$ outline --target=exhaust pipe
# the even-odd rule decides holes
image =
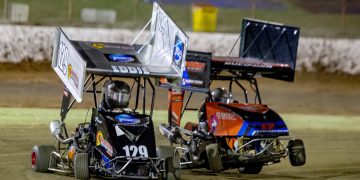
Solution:
[[[167,138],[170,142],[170,143],[181,144],[187,144],[187,141],[183,139],[180,133],[176,128],[171,128],[169,125],[162,123],[159,126],[159,130],[161,134]]]
[[[64,144],[66,144],[70,143],[74,141],[74,138],[73,137],[65,139],[63,138],[62,133],[62,122],[59,121],[59,120],[55,120],[50,122],[50,130],[52,135],[60,142]]]

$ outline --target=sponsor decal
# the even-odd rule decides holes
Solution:
[[[117,115],[115,118],[117,121],[123,124],[138,124],[140,121],[140,119],[139,119],[127,114],[119,114],[121,115]]]
[[[254,133],[253,131],[252,135],[256,134],[267,133],[288,133],[288,130],[254,130]]]
[[[148,75],[151,73],[145,68],[141,67],[137,67],[121,66],[112,66],[113,71],[118,73],[131,74],[141,74]]]
[[[113,148],[108,141],[105,140],[101,131],[98,131],[96,135],[96,146],[100,146],[99,145],[103,147],[106,151],[106,153],[110,155],[111,156],[113,156]]]
[[[102,49],[106,46],[102,43],[92,43],[91,46],[92,46],[99,49]]]
[[[183,71],[182,84],[180,85],[185,86],[190,86],[190,84],[185,81],[189,79],[189,75],[187,69],[186,69]]]
[[[78,89],[79,85],[79,79],[76,73],[74,72],[71,64],[68,64],[67,70],[68,68],[67,74],[68,72],[67,76],[68,74],[68,79],[69,79],[73,80],[74,84]]]
[[[92,43],[91,46],[98,49],[103,49],[105,48],[110,49],[114,49],[129,50],[135,50],[134,47],[126,44],[112,44],[96,43]]]
[[[218,119],[227,120],[236,120],[236,115],[232,114],[233,113],[220,112],[216,112],[216,116]]]
[[[135,59],[136,58],[132,55],[122,54],[111,54],[108,56],[111,61],[123,63],[133,62]]]
[[[205,71],[206,63],[199,62],[193,61],[186,61],[186,69],[190,71],[196,71],[201,72]]]
[[[187,86],[194,85],[200,86],[203,85],[204,82],[202,80],[190,79],[183,79],[183,85]]]
[[[120,128],[121,127],[119,127],[115,125],[115,129],[116,133],[117,136],[121,136],[125,134]]]
[[[242,67],[246,67],[261,68],[271,69],[273,66],[272,64],[268,63],[251,63],[235,62],[225,62],[224,65],[235,66]]]
[[[261,124],[261,129],[264,130],[271,130],[275,128],[275,124],[273,123],[264,123],[266,124]]]
[[[211,128],[210,132],[214,133],[212,132],[214,132],[219,121],[219,119],[215,116],[211,116],[210,120]]]
[[[175,62],[176,65],[179,65],[182,59],[184,50],[184,44],[178,36],[175,36],[175,42],[174,49],[173,58]]]

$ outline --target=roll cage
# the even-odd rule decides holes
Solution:
[[[132,79],[133,83],[131,87],[131,92],[135,91],[135,98],[134,102],[135,102],[134,106],[132,109],[133,112],[137,112],[139,109],[141,114],[149,114],[152,118],[154,108],[155,96],[156,91],[153,83],[150,79],[150,77],[143,77],[139,76],[137,77],[115,76],[103,75],[100,73],[96,74],[92,73],[88,74],[84,84],[83,93],[86,94],[93,94],[93,99],[94,107],[98,110],[100,102],[98,95],[103,92],[96,87],[107,79],[120,78]],[[70,91],[65,87],[62,102],[61,109],[61,113],[60,113],[63,131],[65,136],[65,138],[69,138],[68,132],[64,122],[66,118],[67,114],[72,108],[76,101],[76,99],[72,98]],[[150,108],[146,111],[147,98],[146,93],[147,95],[147,90],[151,90],[150,104]],[[142,107],[139,107],[139,101],[142,101]],[[60,141],[58,147],[60,150]],[[150,87],[150,89],[147,88]]]

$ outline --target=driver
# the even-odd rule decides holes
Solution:
[[[131,94],[131,92],[130,88],[128,84],[122,81],[114,80],[116,81],[108,80],[104,83],[103,88],[103,95],[102,97],[103,99],[101,103],[101,109],[106,111],[115,112],[131,111],[128,107]]]
[[[232,93],[227,90],[226,88],[222,87],[220,88],[216,88],[211,91],[211,96],[212,102],[218,102],[227,104],[233,102]],[[208,100],[209,102],[209,99],[207,97],[202,103],[199,109],[198,115],[199,119],[199,121],[206,121],[206,105],[205,105]]]
[[[214,102],[218,102],[225,103],[225,104],[232,103],[233,101],[232,97],[232,93],[227,90],[226,88],[222,87],[221,88],[217,88],[211,91],[211,95],[212,99]]]

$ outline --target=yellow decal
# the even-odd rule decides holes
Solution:
[[[91,45],[96,48],[101,49],[105,47],[106,46],[102,43],[92,43]]]
[[[68,72],[67,70],[68,74],[68,78],[69,80],[72,76],[72,65],[70,64],[68,64]]]
[[[101,131],[98,131],[96,135],[96,146],[99,146],[100,145],[102,140],[103,140],[103,135]]]

